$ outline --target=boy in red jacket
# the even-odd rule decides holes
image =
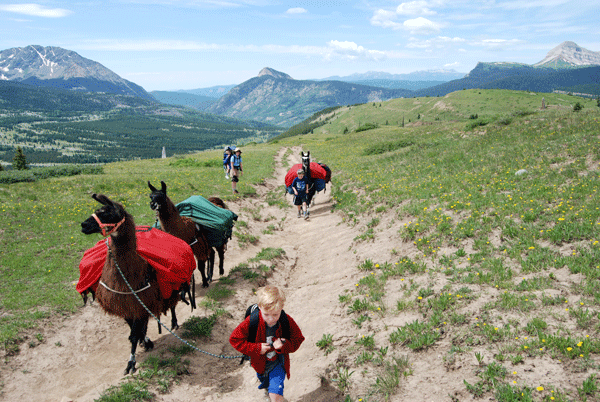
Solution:
[[[255,370],[260,381],[259,389],[266,389],[272,402],[284,402],[283,393],[285,377],[290,378],[290,364],[289,353],[295,352],[305,339],[300,329],[294,320],[288,314],[289,330],[289,339],[282,338],[282,326],[279,322],[285,301],[285,296],[281,290],[274,286],[265,286],[257,291],[259,309],[260,307],[259,320],[256,335],[256,340],[248,340],[250,323],[250,316],[237,326],[231,335],[229,341],[236,350],[251,357],[251,365]]]

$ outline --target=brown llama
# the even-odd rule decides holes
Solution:
[[[212,273],[214,272],[215,254],[215,249],[219,256],[219,275],[224,275],[224,255],[227,248],[227,241],[221,245],[210,249],[210,253],[208,261],[208,267],[207,269],[209,273],[208,275],[212,281]],[[217,206],[224,209],[227,209],[225,203],[221,198],[217,197],[209,197],[208,201]]]
[[[209,281],[205,272],[205,262],[210,258],[210,249],[205,236],[198,225],[190,218],[186,216],[181,216],[175,205],[167,195],[167,185],[161,180],[161,190],[156,189],[148,180],[148,185],[151,191],[150,198],[151,199],[150,206],[152,210],[156,211],[158,221],[162,230],[170,234],[183,240],[189,244],[197,260],[197,265],[202,277],[202,287],[209,287]]]
[[[102,233],[105,237],[110,236],[108,243],[108,250],[96,295],[98,302],[106,313],[124,318],[130,328],[131,355],[125,370],[125,375],[136,371],[136,366],[135,354],[138,343],[148,350],[153,349],[153,342],[146,337],[148,322],[150,315],[131,292],[133,288],[135,293],[143,303],[157,318],[171,309],[172,319],[172,328],[178,328],[175,312],[175,306],[179,300],[179,292],[173,291],[169,299],[164,299],[159,286],[156,271],[137,251],[136,227],[133,218],[120,203],[114,202],[104,195],[94,193],[91,197],[103,205],[95,213],[81,224],[83,234]],[[119,269],[131,287],[127,286]]]

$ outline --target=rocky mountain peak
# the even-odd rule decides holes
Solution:
[[[287,74],[280,72],[268,67],[265,67],[259,72],[258,77],[267,76],[271,76],[277,79],[293,79],[292,77]]]
[[[57,87],[67,89],[95,92],[104,92],[139,96],[146,99],[155,100],[144,89],[135,84],[124,79],[99,63],[81,56],[76,52],[58,47],[50,46],[29,45],[25,47],[0,50],[0,80],[17,81],[32,85]]]
[[[595,52],[581,47],[571,41],[565,41],[548,52],[545,58],[541,61],[535,64],[536,67],[548,65],[552,66],[556,66],[560,64],[564,64],[574,66],[583,66],[600,65],[600,52]]]

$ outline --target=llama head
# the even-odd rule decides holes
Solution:
[[[150,207],[152,210],[159,211],[167,206],[167,187],[164,181],[161,181],[161,190],[156,189],[148,180],[148,185],[151,191],[150,198]]]
[[[227,208],[224,202],[221,198],[217,197],[209,197],[208,200],[210,202],[216,206],[221,207],[219,208],[227,209]]]
[[[93,194],[91,197],[103,205],[98,209],[87,219],[81,223],[81,230],[84,234],[101,233],[106,236],[116,231],[121,224],[125,221],[127,214],[123,206],[119,203],[112,201],[107,196],[100,194]]]

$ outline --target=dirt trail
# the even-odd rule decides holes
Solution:
[[[316,195],[316,205],[312,207],[309,220],[298,219],[289,195],[290,208],[271,207],[263,200],[267,193],[281,186],[288,167],[300,161],[300,148],[296,147],[288,161],[282,162],[286,149],[280,150],[276,157],[276,170],[273,177],[257,188],[257,197],[243,197],[227,205],[247,223],[249,232],[261,238],[258,244],[241,249],[235,237],[230,243],[226,258],[225,271],[253,257],[264,247],[282,248],[286,254],[278,261],[274,274],[267,282],[284,288],[287,296],[286,310],[299,324],[306,338],[305,344],[291,357],[291,380],[286,381],[285,396],[287,401],[304,401],[335,400],[333,388],[321,384],[320,377],[337,356],[335,352],[326,357],[314,344],[326,333],[334,334],[337,341],[355,336],[357,330],[339,318],[345,315],[337,296],[360,276],[355,268],[360,260],[377,257],[382,251],[392,249],[387,245],[364,245],[363,249],[351,247],[358,231],[343,224],[340,215],[331,212],[332,202],[329,191]],[[96,303],[85,307],[75,315],[47,327],[44,334],[45,342],[33,348],[23,346],[19,355],[12,358],[4,368],[1,380],[4,384],[0,401],[93,401],[108,387],[119,383],[129,355],[128,328],[122,319],[106,316]],[[190,375],[185,377],[166,394],[157,394],[156,401],[176,401],[189,400],[245,402],[265,401],[265,394],[257,389],[258,381],[247,363],[241,367],[238,360],[219,359],[197,352],[191,358]],[[236,295],[225,302],[224,309],[238,315],[232,319],[219,319],[210,341],[199,341],[198,347],[216,354],[239,355],[228,343],[229,333],[241,319],[246,306],[254,301],[253,293],[247,282],[236,284]],[[180,342],[163,330],[163,335],[158,335],[156,322],[150,322],[149,335],[155,343],[154,354]],[[180,304],[177,311],[180,324],[192,315],[203,316],[211,313],[200,309],[191,313],[188,306]],[[281,227],[272,234],[264,234],[263,230],[274,224]],[[201,300],[207,290],[198,288],[197,301]],[[147,354],[138,350],[138,362],[142,362]],[[261,218],[256,219],[258,210]]]

